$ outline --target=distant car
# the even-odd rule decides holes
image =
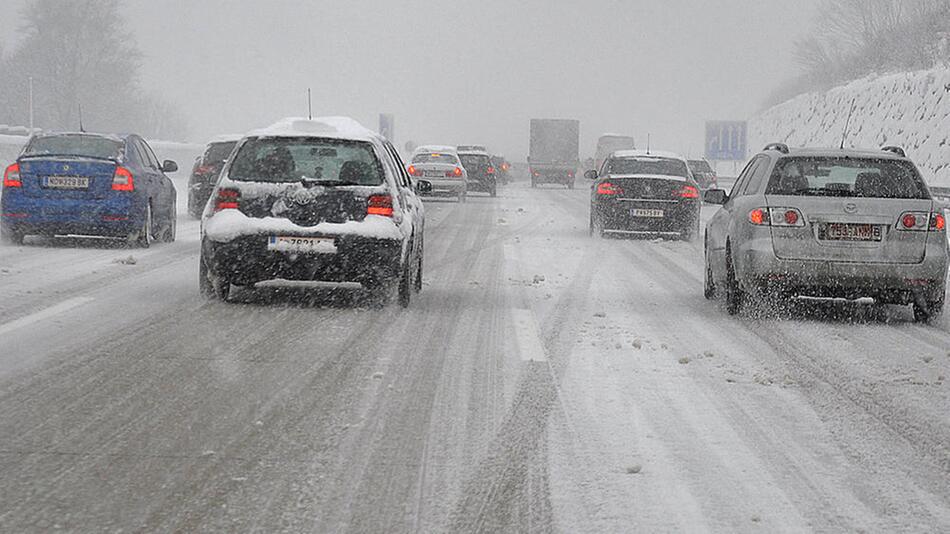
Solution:
[[[718,176],[707,160],[700,160],[688,160],[688,164],[694,178],[702,190],[718,187]]]
[[[634,151],[616,151],[605,160],[599,172],[593,170],[587,172],[587,177],[593,181],[590,198],[590,235],[652,235],[690,240],[699,234],[700,214],[699,188],[691,176],[685,159],[673,153]]]
[[[425,210],[397,152],[389,142],[350,119],[337,117],[320,119],[288,119],[244,137],[226,163],[202,218],[199,284],[201,294],[226,301],[233,285],[246,286],[272,279],[359,283],[372,292],[375,302],[387,303],[395,292],[402,307],[409,305],[411,294],[422,289]]]
[[[473,191],[486,192],[492,197],[497,196],[497,176],[495,168],[488,153],[483,151],[460,151],[458,155],[467,174],[467,191]]]
[[[188,182],[188,211],[195,219],[200,217],[215,185],[216,180],[225,162],[242,136],[238,135],[219,136],[210,142],[209,142],[202,156],[196,161]]]
[[[871,297],[882,303],[903,305],[912,304],[916,321],[928,321],[939,315],[944,307],[948,266],[948,249],[945,214],[941,213],[914,163],[897,147],[876,151],[805,149],[791,150],[784,144],[771,144],[751,160],[737,180],[730,195],[716,188],[705,192],[706,203],[723,205],[708,224],[705,240],[705,297],[710,298],[724,292],[728,313],[737,313],[748,299],[771,300],[799,296],[846,298]]]
[[[459,202],[465,202],[468,189],[468,173],[463,165],[455,148],[446,146],[427,145],[417,148],[411,157],[410,164],[407,168],[408,173],[416,179],[417,185],[422,186],[424,190],[420,190],[420,194],[428,196],[455,196]]]
[[[506,184],[511,181],[511,166],[504,156],[500,155],[492,155],[491,160],[492,164],[495,168],[497,178],[499,183]]]
[[[51,133],[33,136],[16,161],[5,169],[0,207],[0,236],[7,242],[22,244],[25,235],[75,235],[126,239],[132,244],[147,248],[155,239],[168,242],[176,240],[176,189],[165,173],[177,171],[177,164],[170,160],[160,163],[147,143],[137,135],[117,136],[87,133]]]

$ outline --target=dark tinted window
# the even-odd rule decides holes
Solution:
[[[606,171],[610,174],[651,175],[660,175],[685,177],[689,174],[685,163],[679,160],[662,158],[611,158],[608,162]]]
[[[24,151],[24,156],[36,156],[43,155],[89,157],[96,158],[117,159],[123,146],[123,142],[108,138],[94,135],[69,134],[71,135],[61,135],[37,137],[32,140]]]
[[[475,169],[481,167],[486,167],[490,165],[490,157],[483,155],[475,155],[463,154],[459,156],[463,166],[467,169]]]
[[[241,146],[236,155],[228,177],[235,181],[280,182],[291,182],[303,180],[325,181],[329,184],[340,183],[352,185],[379,185],[383,183],[382,167],[370,143],[356,141],[313,138],[276,138],[269,137],[250,139]]]
[[[703,160],[689,160],[688,163],[690,170],[696,173],[712,173],[713,171],[709,163]]]
[[[204,155],[203,164],[208,165],[219,165],[230,155],[236,145],[236,141],[228,142],[213,143],[209,145]]]
[[[776,166],[770,178],[766,194],[780,195],[920,199],[929,198],[923,181],[914,166],[909,161],[884,159],[832,157],[791,157],[782,159]]]

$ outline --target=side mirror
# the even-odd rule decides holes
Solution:
[[[177,172],[179,168],[176,162],[169,160],[165,160],[162,165],[161,170],[166,173],[170,173]]]
[[[726,203],[728,199],[728,195],[724,190],[720,189],[710,189],[705,191],[703,199],[705,203],[713,205],[722,205]]]
[[[598,178],[598,174],[596,170],[590,169],[592,170],[587,170],[584,174],[585,178],[589,180],[595,180]]]
[[[417,193],[430,193],[432,190],[432,186],[431,182],[425,180],[421,180],[416,183],[415,189]]]

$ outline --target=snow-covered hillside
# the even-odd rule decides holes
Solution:
[[[871,148],[892,145],[903,146],[918,165],[931,185],[950,188],[950,67],[931,70],[868,77],[828,91],[802,95],[765,111],[751,120],[749,133],[752,150],[758,150],[769,142],[781,141],[793,146],[839,146],[852,102],[855,107],[845,146]]]

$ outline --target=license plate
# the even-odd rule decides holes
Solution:
[[[434,171],[428,170],[430,171],[424,171],[424,176],[427,177],[445,177],[445,172],[443,171]]]
[[[45,187],[59,189],[86,189],[89,187],[90,179],[89,177],[76,176],[49,176],[45,178]]]
[[[630,214],[634,217],[657,218],[663,218],[665,214],[664,215],[664,210],[656,209],[632,209]]]
[[[882,229],[881,225],[863,224],[829,223],[824,226],[821,238],[825,240],[834,241],[882,241]]]
[[[283,252],[311,254],[334,254],[338,251],[333,238],[313,237],[298,237],[270,236],[267,246],[268,250]]]

